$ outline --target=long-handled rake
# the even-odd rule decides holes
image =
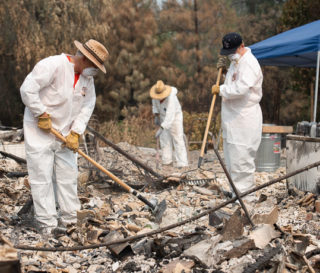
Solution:
[[[211,104],[208,117],[207,123],[205,131],[203,140],[200,154],[198,162],[198,168],[200,168],[204,154],[207,141],[207,138],[211,121],[214,107],[215,106],[216,94],[214,94]],[[217,78],[216,85],[219,85],[222,72],[222,68],[220,68],[218,72],[218,76]]]

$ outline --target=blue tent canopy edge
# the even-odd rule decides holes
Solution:
[[[320,20],[318,20],[284,32],[252,45],[250,47],[253,53],[259,61],[261,65],[280,66],[314,67],[317,67],[317,52],[320,51]]]

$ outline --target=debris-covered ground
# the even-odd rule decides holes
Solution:
[[[32,207],[26,205],[31,196],[28,181],[26,166],[2,155],[0,159],[0,272],[19,272],[15,265],[21,264],[21,272],[161,272],[165,273],[196,272],[320,272],[320,199],[315,194],[299,191],[291,185],[289,190],[285,180],[255,192],[257,200],[244,202],[254,225],[254,229],[238,203],[232,203],[192,221],[187,220],[230,199],[228,181],[213,151],[209,150],[201,167],[197,169],[199,151],[189,151],[190,168],[179,169],[172,166],[161,166],[157,160],[157,153],[156,149],[136,147],[125,143],[118,143],[120,148],[157,172],[161,177],[154,176],[110,147],[98,148],[82,147],[103,166],[139,192],[148,200],[152,202],[165,200],[167,207],[160,223],[156,223],[154,215],[144,203],[125,191],[104,174],[100,172],[83,159],[79,157],[79,195],[82,205],[82,210],[78,212],[78,224],[66,230],[50,235],[41,234],[33,219]],[[285,154],[283,154],[282,165],[275,173],[256,173],[256,184],[260,185],[285,174]],[[99,246],[123,238],[131,239],[118,245]],[[149,237],[136,235],[153,232]],[[40,248],[27,251],[28,247]]]

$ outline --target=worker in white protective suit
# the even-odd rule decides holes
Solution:
[[[255,167],[255,157],[261,141],[262,129],[262,113],[259,103],[262,97],[262,87],[263,75],[259,64],[249,48],[245,47],[240,35],[236,33],[229,33],[223,37],[222,42],[223,46],[220,52],[220,57],[217,65],[218,69],[221,68],[226,69],[227,55],[231,63],[226,75],[224,84],[220,86],[214,85],[212,88],[212,94],[219,94],[222,98],[222,110],[221,114],[223,134],[223,147],[226,166],[237,189],[241,193],[253,188],[255,185],[254,177]],[[248,201],[253,201],[254,195],[246,197]]]
[[[100,43],[92,39],[83,44],[77,41],[74,42],[78,50],[76,56],[64,54],[49,57],[39,61],[25,79],[20,89],[22,101],[25,105],[24,120],[24,132],[27,164],[35,215],[36,219],[44,233],[52,232],[58,224],[58,217],[56,209],[56,201],[59,207],[59,224],[66,226],[77,222],[76,214],[80,207],[80,203],[77,194],[77,152],[79,145],[79,136],[84,133],[87,124],[94,109],[96,97],[93,78],[100,70],[106,73],[104,63],[109,55],[107,49]],[[58,130],[66,139],[65,146],[49,132],[51,128]]]
[[[187,152],[184,139],[183,122],[183,115],[179,101],[177,97],[177,88],[166,85],[160,80],[150,89],[150,95],[152,99],[152,109],[155,119],[155,124],[160,126],[155,136],[156,138],[160,138],[160,144],[162,152],[162,163],[165,165],[173,164],[173,154],[175,158],[178,169],[179,168],[187,167],[188,165]]]

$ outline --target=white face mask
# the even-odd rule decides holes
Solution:
[[[97,74],[99,70],[98,68],[88,67],[90,68],[85,68],[82,72],[81,74],[86,77],[92,76],[92,77],[97,75]]]
[[[234,53],[236,54],[232,54],[228,55],[229,60],[232,62],[233,61],[237,62],[240,58],[241,57],[239,53]]]

